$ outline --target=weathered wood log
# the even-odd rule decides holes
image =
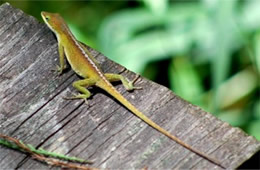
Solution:
[[[48,150],[79,157],[94,160],[94,167],[116,169],[142,168],[146,166],[150,168],[165,169],[173,168],[178,169],[182,168],[189,169],[222,169],[184,148],[145,124],[105,92],[96,88],[91,89],[93,95],[87,106],[82,100],[65,100],[61,97],[69,95],[74,90],[71,86],[72,82],[79,79],[71,70],[60,76],[52,71],[58,63],[57,41],[52,33],[43,23],[39,23],[35,18],[28,16],[21,11],[12,7],[7,3],[0,6],[0,133],[15,137],[35,146],[44,148]],[[117,84],[116,88],[131,102],[153,120],[186,143],[218,160],[226,168],[236,168],[260,150],[260,143],[254,138],[248,135],[238,128],[233,127],[178,97],[168,89],[141,77],[136,83],[137,86],[143,86],[143,90],[137,90],[131,93],[125,91],[121,84]],[[49,167],[32,159],[25,154],[0,146],[0,169],[49,169]],[[117,73],[123,70],[121,66],[109,60],[97,51],[89,48],[91,52],[97,59],[104,71]],[[126,71],[122,73],[130,79],[136,76],[133,72]]]

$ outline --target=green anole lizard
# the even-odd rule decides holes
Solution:
[[[57,13],[41,12],[41,15],[44,21],[47,25],[55,34],[57,38],[58,42],[59,59],[60,65],[57,69],[60,75],[66,67],[64,62],[65,56],[71,67],[78,75],[84,78],[84,79],[73,82],[73,86],[81,93],[72,97],[85,100],[90,97],[91,93],[86,88],[94,85],[106,91],[116,99],[138,117],[149,125],[168,137],[181,145],[191,151],[204,158],[214,164],[224,168],[218,161],[199,151],[193,148],[189,145],[183,142],[158,125],[146,116],[141,112],[121,95],[113,86],[110,82],[121,81],[127,90],[132,90],[136,88],[133,86],[133,82],[134,81],[130,82],[125,78],[121,75],[117,74],[112,74],[104,73],[100,70],[98,65],[94,58],[82,44],[78,41],[76,39],[71,32],[63,18]]]

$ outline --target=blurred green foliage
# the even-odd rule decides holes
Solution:
[[[219,118],[243,129],[260,140],[260,91],[259,87],[260,53],[260,0],[210,0],[178,1],[170,0],[114,1],[92,1],[9,1],[12,5],[41,20],[40,11],[58,12],[63,16],[78,39],[100,51],[113,60],[136,72],[140,73],[146,77],[171,88],[176,94],[214,114]]]

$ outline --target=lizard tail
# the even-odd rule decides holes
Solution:
[[[114,88],[112,84],[109,82],[103,83],[105,82],[99,83],[96,84],[96,85],[104,90],[114,97],[116,99],[128,109],[138,117],[144,121],[146,123],[152,127],[166,136],[173,140],[187,149],[193,152],[209,161],[214,164],[219,166],[224,169],[226,168],[220,164],[220,162],[212,158],[198,150],[193,148],[189,145],[185,143],[175,136],[163,128],[161,127],[145,115],[141,112],[134,106]]]

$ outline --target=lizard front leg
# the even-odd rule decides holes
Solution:
[[[60,64],[56,66],[57,68],[56,70],[60,76],[65,68],[66,70],[65,57],[64,50],[63,46],[60,41],[58,41],[58,45],[59,57],[59,62]]]
[[[95,85],[96,81],[95,79],[91,78],[85,78],[87,79],[80,80],[73,82],[73,87],[77,89],[80,93],[80,94],[75,95],[71,97],[64,97],[64,99],[84,99],[84,100],[87,104],[87,100],[91,95],[91,94],[89,90],[86,88],[94,85]]]

